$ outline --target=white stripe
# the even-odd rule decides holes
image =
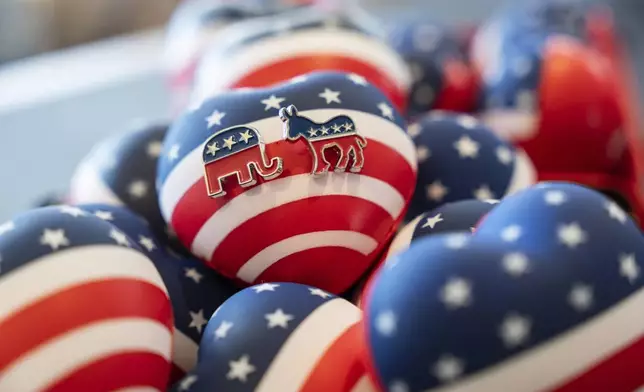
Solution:
[[[71,181],[69,192],[70,203],[75,204],[83,204],[98,203],[119,206],[124,204],[103,181],[100,175],[93,166],[85,163],[80,166],[74,174]]]
[[[296,57],[335,55],[351,58],[369,64],[391,80],[402,93],[408,92],[412,83],[412,79],[408,66],[398,54],[379,39],[357,32],[350,31],[314,29],[316,30],[293,31],[283,35],[276,35],[262,39],[232,53],[228,51],[208,51],[202,59],[196,73],[196,95],[202,99],[230,88],[230,84],[255,71],[273,63]]]
[[[321,231],[297,235],[272,244],[256,254],[241,267],[236,276],[248,283],[254,282],[263,272],[283,258],[296,253],[310,249],[331,246],[351,249],[361,253],[366,256],[375,250],[379,243],[371,237],[361,233],[352,231]]]
[[[405,205],[405,200],[399,192],[388,184],[375,178],[348,173],[330,173],[323,178],[316,178],[307,173],[284,178],[265,183],[234,198],[214,213],[201,228],[193,241],[191,248],[194,254],[210,259],[214,251],[235,228],[264,212],[292,202],[314,197],[336,195],[345,195],[372,202],[387,211],[394,220],[398,218]],[[276,227],[272,230],[280,230]]]
[[[529,187],[537,182],[537,172],[532,162],[524,150],[518,148],[517,150],[512,177],[506,195],[510,195],[516,192]]]
[[[499,365],[474,375],[452,385],[430,390],[434,392],[467,392],[510,391],[535,392],[549,390],[575,378],[586,370],[627,346],[644,335],[644,314],[641,310],[644,305],[644,290],[641,290],[616,306],[593,319],[561,336],[524,353],[515,356]]]
[[[404,226],[397,234],[391,244],[387,253],[386,260],[395,254],[408,249],[412,240],[416,227],[420,220],[423,214],[421,214],[409,223]]]
[[[336,298],[327,302],[316,309],[293,331],[269,366],[258,386],[254,392],[295,391],[300,390],[312,370],[329,347],[351,326],[360,320],[362,311],[344,299]]]
[[[147,319],[139,319],[131,318],[91,324],[71,331],[42,345],[15,361],[0,374],[0,391],[39,391],[43,390],[76,371],[80,368],[93,362],[119,353],[139,351],[151,353],[161,356],[169,361],[171,353],[171,333],[163,324]]]
[[[164,391],[159,389],[147,386],[134,386],[136,387],[132,387],[122,388],[112,392],[151,392]]]
[[[409,164],[415,173],[417,166],[417,160],[414,145],[404,130],[394,123],[382,117],[363,112],[351,110],[342,110],[342,113],[352,118],[359,132],[363,136],[388,146],[403,157]],[[202,144],[189,153],[178,163],[162,185],[160,195],[160,203],[163,215],[169,222],[176,206],[183,195],[198,181],[203,181],[203,169],[202,152],[204,144]],[[282,140],[283,128],[283,122],[276,116],[249,123],[246,125],[260,130],[265,143],[270,143]],[[316,110],[304,111],[299,113],[317,122],[324,122],[338,113],[338,109],[320,109]]]
[[[173,353],[172,361],[182,370],[187,373],[195,367],[197,360],[198,345],[178,329],[174,328]]]
[[[135,279],[149,283],[167,293],[165,286],[152,262],[145,256],[136,250],[116,245],[93,245],[56,252],[32,261],[26,266],[15,270],[5,275],[0,280],[0,322],[13,313],[30,304],[48,297],[56,292],[73,286],[91,282],[117,278]]]
[[[376,392],[377,390],[367,375],[363,375],[353,387],[350,392]]]

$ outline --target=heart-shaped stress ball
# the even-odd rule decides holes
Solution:
[[[415,242],[408,250],[388,260],[368,294],[366,322],[371,364],[380,383],[392,390],[435,391],[633,391],[644,384],[644,372],[638,359],[643,350],[644,322],[641,265],[644,259],[644,239],[634,222],[611,201],[593,190],[566,183],[553,183],[530,188],[507,198],[493,209],[472,234],[449,234],[433,236]]]
[[[158,180],[161,210],[185,246],[224,275],[250,284],[265,281],[289,281],[314,285],[334,293],[340,293],[350,287],[369,267],[395,231],[416,182],[416,163],[413,144],[404,131],[404,120],[380,91],[356,75],[340,73],[314,73],[270,89],[234,91],[216,96],[177,120],[168,133],[159,163]]]
[[[193,368],[196,363],[198,346],[207,321],[221,304],[238,290],[228,281],[206,266],[199,259],[182,257],[163,245],[157,240],[144,220],[124,207],[96,204],[78,205],[82,210],[101,218],[120,229],[140,246],[156,267],[168,291],[172,305],[174,318],[173,343],[174,343],[172,359],[173,367],[171,382],[175,382]]]
[[[142,388],[163,391],[170,375],[172,345],[172,309],[164,284],[153,264],[138,246],[120,230],[95,216],[70,206],[36,208],[0,225],[0,251],[1,259],[0,282],[0,391],[102,391]]]
[[[247,392],[274,391],[313,392],[322,391],[345,392],[354,391],[375,392],[360,356],[364,349],[360,323],[362,312],[349,302],[317,288],[293,283],[266,283],[245,289],[233,296],[218,309],[208,323],[199,350],[199,361],[196,369],[191,375],[199,378],[190,392],[213,391]]]
[[[408,132],[416,145],[418,165],[418,180],[414,196],[408,211],[407,218],[412,219],[427,211],[438,207],[445,203],[475,198],[480,200],[497,199],[533,184],[536,180],[536,173],[531,161],[523,151],[514,147],[497,136],[486,126],[471,116],[445,111],[434,111],[422,117],[415,123],[409,126]]]

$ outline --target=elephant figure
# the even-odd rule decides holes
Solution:
[[[236,175],[237,181],[241,187],[250,187],[257,183],[256,173],[267,181],[279,176],[283,170],[283,159],[279,157],[268,158],[265,151],[265,145],[258,130],[247,126],[235,126],[217,132],[206,141],[202,154],[205,170],[205,180],[209,197],[216,198],[226,195],[223,186],[224,179],[230,176]]]
[[[299,115],[297,109],[293,104],[279,110],[279,117],[284,122],[283,139],[293,142],[301,138],[306,140],[312,155],[313,163],[312,175],[325,174],[331,169],[332,163],[328,161],[325,155],[325,151],[332,148],[338,150],[339,156],[334,168],[334,172],[345,172],[349,164],[349,159],[353,158],[350,171],[356,173],[360,172],[364,165],[363,149],[368,145],[366,139],[357,133],[356,126],[352,119],[345,115],[336,116],[324,123],[317,123],[306,117]],[[320,159],[324,162],[325,166],[320,167]]]

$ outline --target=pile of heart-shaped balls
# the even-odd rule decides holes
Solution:
[[[381,20],[348,3],[290,6],[252,2],[184,1],[168,29],[168,73],[178,112],[173,122],[136,123],[96,145],[75,171],[67,194],[0,224],[0,391],[415,392],[632,391],[644,385],[644,295],[643,288],[644,239],[636,222],[643,210],[638,182],[638,149],[627,133],[626,89],[609,17],[602,10],[570,2],[544,0],[503,9],[472,33],[423,18]]]

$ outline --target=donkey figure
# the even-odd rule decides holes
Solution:
[[[356,173],[360,172],[364,165],[363,149],[368,145],[365,138],[358,134],[353,120],[345,115],[336,116],[324,123],[318,123],[304,116],[298,114],[297,108],[292,104],[279,110],[279,117],[284,123],[283,138],[288,141],[294,142],[301,138],[306,140],[312,155],[312,174],[317,175],[326,173],[331,169],[332,163],[327,160],[324,152],[328,149],[337,149],[339,156],[334,168],[334,172],[345,172],[349,164],[349,160],[353,157],[350,171]],[[325,166],[321,167],[320,160],[324,162]]]

